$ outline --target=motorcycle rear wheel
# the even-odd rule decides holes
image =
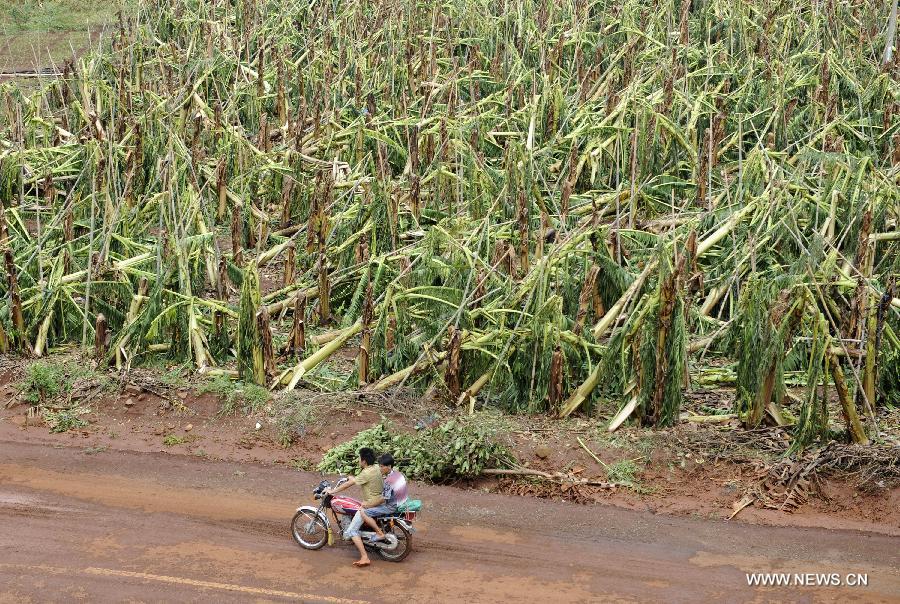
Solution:
[[[412,535],[403,526],[395,522],[392,529],[389,531],[385,530],[386,533],[391,532],[397,538],[398,542],[397,546],[391,550],[385,550],[377,547],[377,552],[381,558],[388,561],[395,562],[399,562],[405,559],[409,554],[412,548]],[[387,529],[386,525],[384,528]]]
[[[292,535],[295,541],[302,547],[309,550],[317,550],[323,547],[327,543],[328,537],[328,526],[319,515],[310,510],[299,510],[292,519],[291,528]]]

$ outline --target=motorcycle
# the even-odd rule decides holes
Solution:
[[[341,495],[332,495],[324,492],[332,486],[329,481],[323,480],[313,491],[315,499],[321,502],[319,506],[303,506],[299,507],[291,522],[291,530],[294,540],[302,547],[309,550],[318,550],[331,541],[332,523],[326,512],[330,510],[334,519],[334,524],[341,533],[346,530],[356,512],[362,508],[362,503],[355,499]],[[376,533],[363,525],[360,535],[366,549],[376,553],[385,560],[399,563],[408,556],[412,547],[412,535],[415,531],[413,523],[422,503],[417,500],[410,500],[400,506],[396,514],[375,519],[385,535],[385,539],[375,541]],[[349,478],[343,477],[335,484],[335,488],[345,483]]]

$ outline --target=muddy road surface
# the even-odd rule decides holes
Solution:
[[[352,568],[355,551],[343,543],[314,552],[301,550],[290,538],[288,524],[297,506],[311,502],[309,493],[320,477],[286,469],[160,454],[81,450],[2,441],[0,445],[0,602],[286,602],[473,602],[760,602],[781,601],[900,602],[900,539],[888,535],[818,529],[764,527],[696,518],[675,518],[602,506],[587,506],[414,485],[413,495],[425,501],[410,557],[399,565],[374,559],[370,569]],[[762,572],[866,574],[867,587],[749,587],[746,574]]]

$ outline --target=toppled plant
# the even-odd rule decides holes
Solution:
[[[779,364],[799,356],[817,323],[806,316],[789,335],[770,308],[751,318],[738,301],[751,280],[789,278],[828,319],[828,338],[845,354],[826,363],[846,376],[847,396],[864,414],[869,434],[879,406],[897,401],[899,301],[889,286],[900,256],[898,80],[871,50],[888,42],[873,1],[816,3],[716,2],[591,2],[413,3],[394,20],[392,3],[293,3],[289,11],[273,0],[249,3],[145,0],[120,22],[115,43],[64,65],[61,74],[28,88],[4,83],[0,111],[0,241],[2,252],[0,348],[39,356],[60,345],[96,343],[119,368],[161,357],[197,367],[234,366],[244,382],[294,390],[302,380],[325,390],[364,383],[367,390],[439,388],[470,410],[483,400],[519,412],[604,413],[621,404],[618,426],[632,413],[644,425],[664,426],[676,421],[692,353],[737,361],[717,340],[725,325],[749,318],[763,329],[756,342],[746,338],[737,407],[749,428],[758,425],[781,392]],[[335,379],[312,372],[360,333],[357,379]],[[288,320],[296,326],[288,352],[277,358],[271,330],[285,330]],[[696,232],[696,252],[682,274],[675,248]],[[260,278],[261,268],[283,261],[283,276]],[[338,328],[325,339],[307,338],[313,327]],[[821,45],[820,31],[830,31],[833,44]],[[434,43],[436,27],[446,33],[446,43]]]

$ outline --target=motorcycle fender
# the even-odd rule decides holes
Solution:
[[[296,512],[305,511],[313,512],[318,517],[319,517],[326,527],[328,535],[328,545],[333,545],[334,541],[334,534],[329,520],[327,516],[324,512],[320,511],[318,507],[310,506],[300,506]]]
[[[312,512],[318,516],[325,524],[326,526],[330,526],[330,523],[326,515],[324,512],[320,512],[318,507],[310,506],[301,506],[297,508],[297,512],[303,511],[307,511]]]
[[[404,528],[411,533],[415,533],[416,529],[412,525],[412,524],[401,518],[398,518],[393,521],[399,524]]]

